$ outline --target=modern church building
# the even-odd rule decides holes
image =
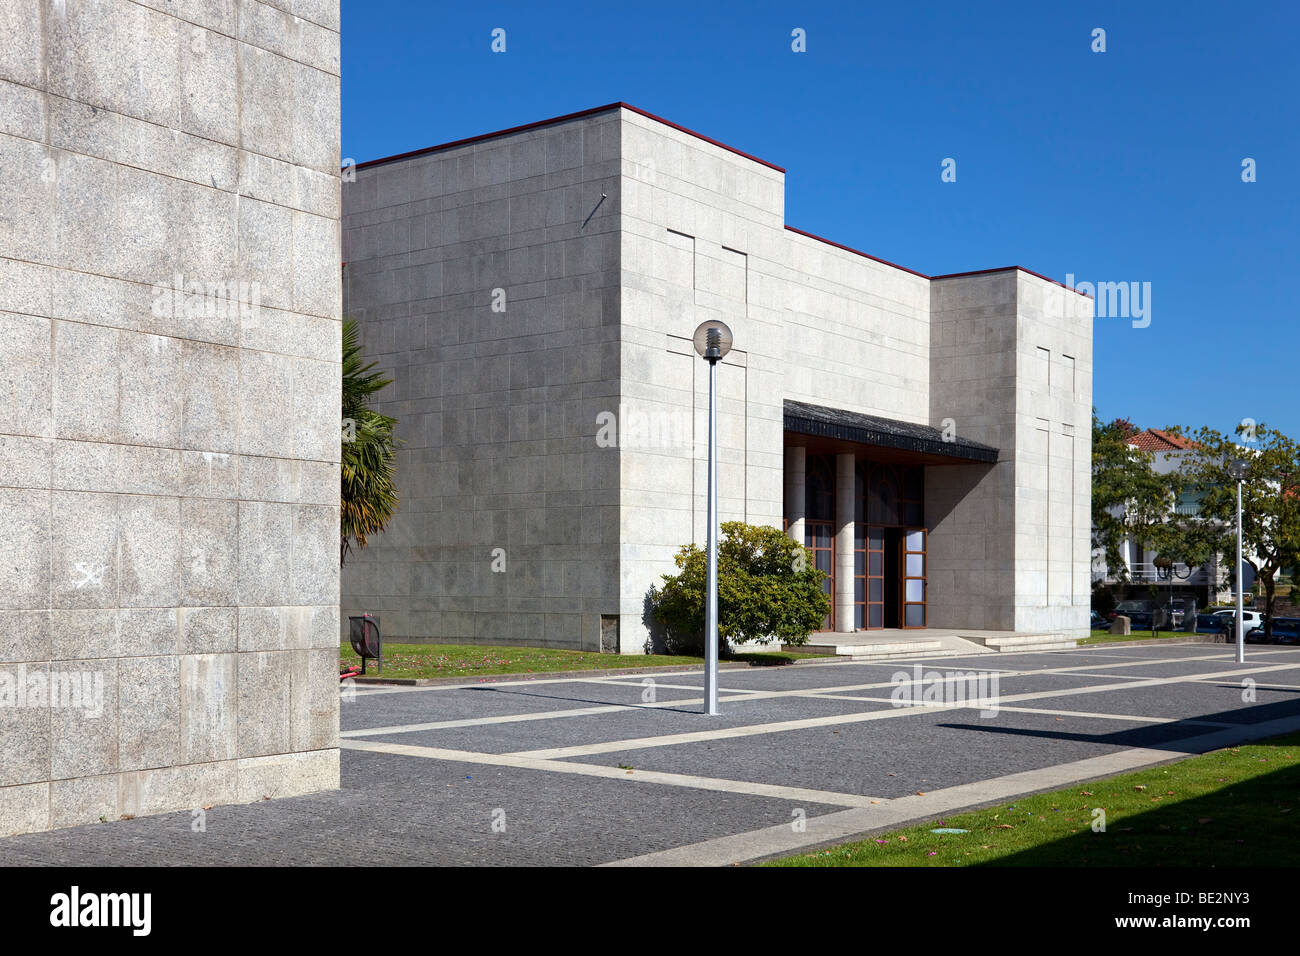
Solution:
[[[734,330],[734,347],[719,366],[720,518],[786,528],[830,575],[827,631],[918,629],[1084,636],[1088,632],[1092,299],[1017,266],[941,276],[924,275],[786,225],[782,168],[620,103],[359,165],[344,173],[344,313],[360,321],[366,354],[393,376],[379,409],[399,418],[401,507],[389,530],[349,557],[343,573],[342,614],[378,613],[386,637],[640,652],[649,640],[648,596],[684,543],[705,541],[707,364],[692,349],[691,334],[706,319],[722,319]]]

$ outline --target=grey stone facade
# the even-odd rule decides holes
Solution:
[[[10,524],[0,549],[0,834],[326,789],[338,786],[337,709],[339,414],[339,29],[337,0],[208,3],[161,0],[5,0],[0,10],[0,163],[6,171],[0,218],[0,500]]]
[[[344,188],[344,310],[361,321],[366,348],[396,379],[382,408],[400,419],[402,507],[391,529],[350,560],[343,576],[344,613],[380,613],[386,636],[599,649],[641,650],[647,643],[646,596],[684,542],[704,543],[706,365],[693,352],[689,336],[705,318],[723,318],[735,332],[736,346],[719,369],[720,519],[772,524],[804,537],[805,461],[829,450],[837,480],[834,564],[841,582],[854,571],[853,467],[881,455],[923,466],[930,626],[1055,632],[1082,637],[1087,631],[1092,302],[1018,267],[933,279],[786,226],[783,170],[621,103],[508,132],[363,164]],[[839,442],[833,449],[787,427],[786,401],[946,430],[999,451],[994,465]],[[838,592],[836,628],[852,628],[853,591]]]

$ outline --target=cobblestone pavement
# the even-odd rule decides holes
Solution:
[[[483,683],[454,687],[364,689],[341,706],[342,787],[339,791],[207,810],[205,832],[193,832],[189,811],[0,839],[0,865],[506,865],[742,862],[871,830],[1294,729],[1300,729],[1300,648],[1251,647],[1246,665],[1233,662],[1231,648],[1213,645],[1127,646],[914,662],[821,662],[723,672],[720,718],[700,715],[702,676],[699,672]],[[900,706],[909,692],[926,706]]]

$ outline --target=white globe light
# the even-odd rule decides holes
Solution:
[[[717,361],[724,357],[730,350],[734,341],[732,332],[726,324],[720,321],[714,320],[702,323],[696,330],[693,337],[694,348],[701,357],[711,361]]]

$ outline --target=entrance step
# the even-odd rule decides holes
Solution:
[[[801,651],[834,656],[843,659],[864,661],[890,659],[897,660],[921,658],[967,657],[985,654],[1071,649],[1077,646],[1077,641],[1056,633],[1018,633],[1010,631],[994,631],[930,629],[922,632],[895,629],[886,631],[822,632],[812,634],[807,645],[782,645],[784,651]]]
[[[1027,651],[1058,650],[1077,648],[1077,640],[1065,638],[1062,634],[1015,634],[1017,635],[976,637],[970,638],[978,641],[987,647],[1002,653],[1007,653]]]
[[[943,642],[936,640],[911,640],[844,643],[822,640],[804,645],[784,645],[783,650],[840,656],[861,660],[910,655],[915,656],[939,656],[946,650]]]

